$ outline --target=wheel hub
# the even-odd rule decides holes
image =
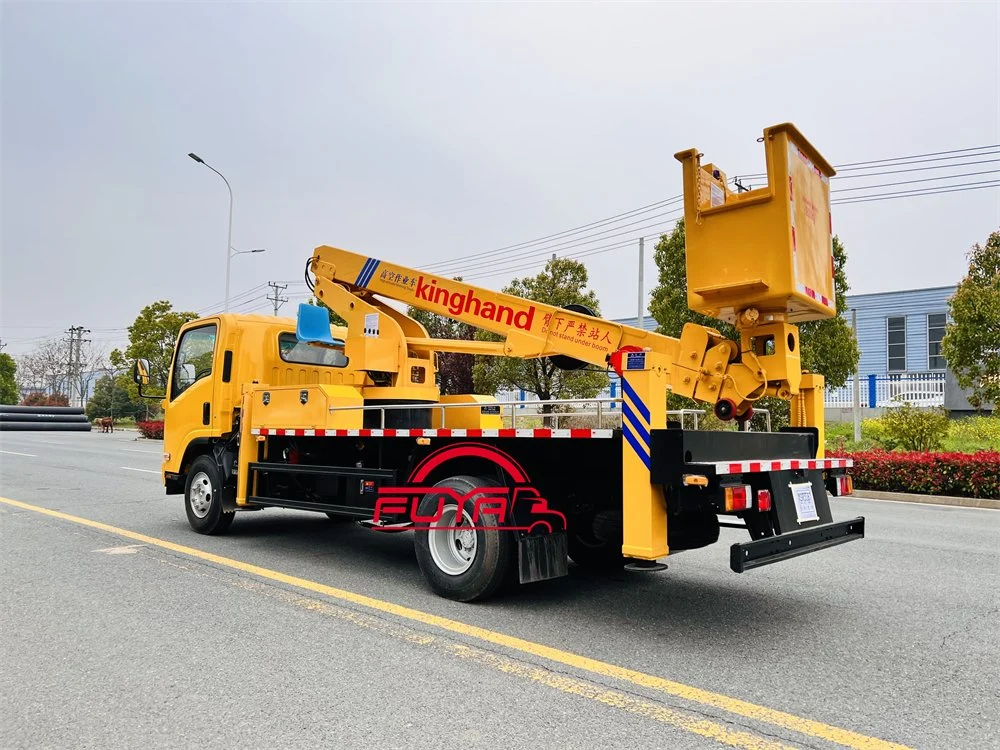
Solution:
[[[199,472],[193,477],[190,488],[188,500],[191,509],[194,515],[199,518],[205,518],[210,510],[213,496],[213,490],[210,478],[205,472]]]
[[[463,510],[462,518],[458,519],[456,506],[448,506],[443,512],[440,518],[429,526],[428,533],[428,544],[431,557],[436,566],[447,575],[457,576],[467,571],[472,565],[476,557],[478,544],[476,531],[473,527],[468,511]]]

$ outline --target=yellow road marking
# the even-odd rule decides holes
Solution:
[[[692,716],[652,702],[636,698],[600,685],[555,673],[550,670],[521,663],[503,656],[453,642],[447,650],[459,657],[475,661],[490,668],[559,690],[565,693],[584,698],[649,719],[673,726],[724,744],[749,750],[792,750],[791,746],[744,731],[733,730],[711,720]]]
[[[2,503],[121,536],[284,584],[441,629],[531,655],[570,667],[660,692],[858,750],[910,750],[905,746],[713,692],[505,634],[330,586],[99,522],[6,498],[0,497]]]
[[[237,579],[225,581],[231,585],[317,613],[349,622],[356,626],[421,647],[433,648],[441,652],[514,677],[552,688],[573,696],[587,699],[686,731],[742,750],[794,750],[793,746],[747,731],[733,729],[703,717],[692,716],[656,703],[615,691],[597,683],[571,677],[541,667],[533,666],[499,654],[452,641],[371,615],[296,594],[260,583]]]

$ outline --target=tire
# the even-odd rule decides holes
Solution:
[[[225,533],[231,525],[235,516],[235,512],[223,512],[223,484],[219,470],[214,460],[208,456],[199,456],[192,463],[186,476],[184,496],[185,510],[190,525],[198,533],[209,535],[216,535]]]
[[[611,571],[620,570],[627,562],[621,551],[622,544],[620,522],[616,525],[614,520],[597,523],[593,516],[571,525],[568,530],[567,546],[570,559],[580,568],[591,571]],[[605,533],[598,535],[595,531],[596,525]]]
[[[433,530],[433,525],[461,525],[454,523],[457,501],[447,500],[441,519],[430,527],[416,528],[414,541],[417,560],[421,571],[431,588],[439,595],[456,601],[467,602],[487,599],[498,591],[513,573],[516,560],[515,536],[511,531],[478,529],[466,531]],[[485,480],[474,476],[458,475],[438,482],[434,487],[449,487],[464,495],[478,487],[493,486]],[[421,500],[417,510],[421,516],[432,516],[438,511],[438,497],[431,492]],[[467,523],[471,522],[471,508],[465,507],[463,511]],[[481,516],[479,525],[492,525],[484,522]]]

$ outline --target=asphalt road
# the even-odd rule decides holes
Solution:
[[[864,540],[739,575],[728,570],[728,545],[745,533],[726,529],[719,545],[671,557],[669,571],[653,574],[584,575],[528,586],[498,600],[472,605],[445,601],[427,590],[416,566],[410,534],[390,535],[330,524],[323,516],[279,510],[240,514],[227,537],[201,537],[188,528],[180,497],[163,495],[158,473],[161,444],[126,433],[0,433],[0,497],[141,534],[142,539],[0,501],[0,748],[132,747],[417,747],[828,748],[837,747],[1000,748],[1000,511],[835,499],[835,519],[866,515],[868,536]]]

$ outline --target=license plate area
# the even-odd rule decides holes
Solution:
[[[819,517],[816,505],[812,484],[808,482],[802,482],[798,483],[790,483],[789,485],[796,512],[796,519],[799,524],[810,521],[818,521]]]
[[[830,523],[833,519],[821,469],[805,471],[781,471],[771,472],[767,475],[772,493],[772,509],[770,516],[776,535]]]

